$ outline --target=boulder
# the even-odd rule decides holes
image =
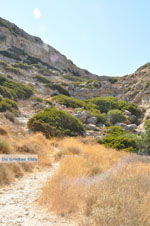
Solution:
[[[114,125],[122,127],[123,129],[127,129],[127,125],[124,123],[117,123]]]
[[[79,119],[80,119],[84,124],[89,116],[90,118],[90,114],[86,111],[77,111],[77,112],[73,114],[73,116]]]
[[[98,127],[102,128],[105,127],[105,124],[99,124],[101,123],[97,124],[97,128]]]
[[[91,117],[87,119],[86,123],[89,124],[94,124],[94,126],[97,122],[97,117]]]
[[[119,126],[128,131],[132,131],[131,132],[136,130],[137,129],[137,125],[135,124],[127,124],[129,125],[122,123],[116,123],[117,126]]]
[[[130,131],[135,131],[137,129],[137,125],[135,124],[131,124],[127,125],[127,130]]]
[[[137,120],[136,116],[131,113],[130,111],[126,110],[124,112],[127,117],[127,118],[129,122],[133,123]]]
[[[124,111],[125,115],[130,116],[131,114],[131,112],[127,110]]]
[[[135,115],[130,115],[128,118],[128,120],[132,123],[136,122],[137,119]]]
[[[93,124],[87,124],[86,127],[88,130],[97,130],[96,126]]]

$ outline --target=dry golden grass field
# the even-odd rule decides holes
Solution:
[[[76,138],[67,138],[62,140],[54,140],[51,144],[56,153],[55,155],[55,159],[60,161],[59,167],[53,177],[48,180],[46,185],[42,189],[39,200],[40,205],[42,204],[49,212],[52,211],[63,216],[72,216],[73,218],[78,220],[78,225],[107,226],[126,226],[150,226],[150,158],[146,156],[140,156],[105,148],[105,147],[86,139]]]

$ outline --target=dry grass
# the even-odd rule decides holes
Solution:
[[[6,163],[8,164],[2,163],[0,165],[0,186],[3,186],[10,183],[17,177],[23,176],[25,172],[30,172],[34,170],[35,169],[43,168],[44,167],[51,166],[52,161],[50,157],[51,151],[50,141],[45,138],[42,134],[27,134],[23,136],[13,136],[11,132],[10,134],[8,129],[7,131],[8,136],[0,136],[0,154],[17,154],[34,155],[32,154],[38,155],[38,162],[36,163]]]
[[[42,190],[40,195],[39,202],[41,204],[49,210],[61,215],[67,215],[76,216],[80,221],[79,225],[91,226],[114,226],[119,225],[123,226],[127,225],[131,226],[135,225],[140,226],[150,226],[150,220],[150,159],[147,157],[132,155],[105,148],[103,146],[92,143],[91,145],[83,140],[70,138],[72,139],[65,139],[61,141],[55,141],[53,144],[57,151],[57,156],[58,156],[60,148],[61,156],[58,157],[61,159],[59,168],[55,175],[50,179]]]

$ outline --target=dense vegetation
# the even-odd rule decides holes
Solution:
[[[73,136],[82,135],[84,131],[84,128],[81,122],[77,119],[69,114],[62,111],[54,108],[49,108],[51,109],[47,109],[42,112],[37,114],[29,120],[28,125],[29,129],[30,129],[35,132],[39,131],[45,134],[47,136],[45,137],[63,136],[67,135],[68,136]]]
[[[121,127],[117,126],[112,126],[107,128],[107,135],[102,139],[97,142],[104,144],[108,147],[114,148],[119,150],[123,149],[128,151],[146,154],[150,155],[150,120],[146,120],[145,123],[145,132],[139,135],[123,130]]]
[[[116,109],[114,109],[110,110],[107,114],[107,116],[109,123],[113,125],[119,122],[125,122],[127,119],[124,113],[120,110]]]
[[[53,99],[55,100],[59,103],[66,106],[67,107],[74,108],[78,108],[85,107],[85,103],[82,101],[78,99],[71,97],[70,97],[63,95],[57,95],[59,96],[55,96]]]
[[[137,107],[137,106],[131,103],[129,103],[125,101],[119,99],[119,98],[111,96],[106,96],[108,97],[98,97],[87,100],[86,102],[92,103],[96,105],[99,110],[103,113],[107,113],[109,111],[113,109],[118,109],[122,111],[127,110],[128,110],[133,114],[137,116],[141,115],[140,114],[140,110]]]
[[[100,143],[104,144],[108,147],[114,148],[120,150],[122,149],[133,152],[138,152],[139,149],[138,144],[138,139],[141,139],[136,135],[132,134],[122,129],[121,127],[117,126],[111,126],[113,127],[109,127],[107,131],[107,136],[105,136],[103,140],[99,141]]]
[[[18,108],[18,107],[16,102],[12,100],[5,98],[0,97],[0,112],[10,111],[13,112],[19,109]]]
[[[138,143],[138,146],[140,150],[140,152],[145,153],[149,155],[150,155],[150,120],[146,120],[144,125],[145,129],[145,131],[141,136],[141,138]]]
[[[33,91],[29,86],[25,85],[22,84],[11,80],[2,75],[0,75],[0,93],[3,97],[7,97],[7,98],[16,100],[17,99],[26,99],[32,96],[33,95]]]
[[[80,100],[72,97],[68,97],[64,95],[58,95],[53,98],[53,99],[59,103],[66,106],[66,107],[73,108],[82,108],[87,110],[91,115],[92,116],[94,116],[98,118],[98,122],[103,123],[109,125],[113,125],[119,122],[123,122],[127,121],[128,118],[125,116],[124,111],[126,110],[130,111],[132,115],[139,116],[141,113],[139,109],[138,109],[136,105],[135,105],[119,99],[115,97],[100,97],[94,98],[87,100]]]

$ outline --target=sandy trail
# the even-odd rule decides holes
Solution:
[[[47,178],[54,174],[59,164],[55,163],[54,163],[52,167],[41,172],[35,172],[27,175],[12,184],[8,187],[1,189],[0,190],[0,226],[35,226],[33,225],[40,226],[67,226],[75,226],[76,224],[70,221],[60,217],[53,215],[54,214],[46,215],[46,213],[42,209],[36,207],[38,206],[34,203],[38,197],[40,188],[42,187]]]
[[[33,225],[40,226],[77,226],[78,224],[67,219],[51,214],[47,215],[41,207],[35,204],[38,197],[40,189],[50,176],[52,176],[56,171],[58,167],[58,163],[54,163],[50,168],[40,172],[35,172],[27,175],[17,181],[9,186],[0,190],[0,226],[35,226]],[[87,178],[78,178],[74,180],[70,180],[62,181],[64,183],[74,183],[85,185],[90,185],[102,182],[108,179],[115,173],[121,170],[125,167],[130,163],[139,161],[150,162],[150,157],[133,155],[128,156],[123,158],[117,163],[105,172],[99,175],[93,177]]]

